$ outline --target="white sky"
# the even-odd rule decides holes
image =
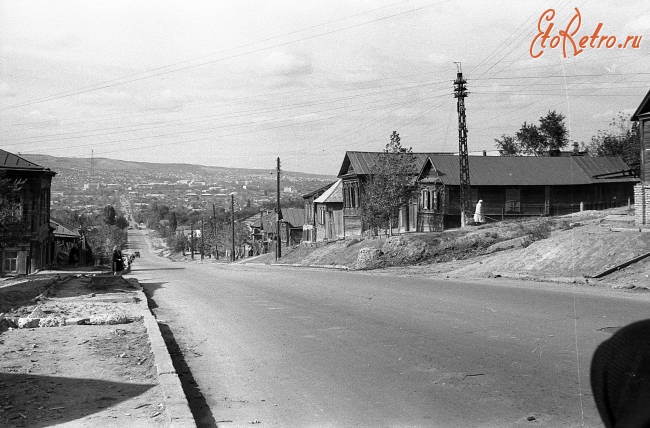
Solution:
[[[366,0],[344,1],[138,1],[0,0],[0,148],[17,153],[40,153],[62,156],[101,157],[153,162],[182,162],[235,167],[273,168],[278,154],[285,169],[335,175],[346,150],[381,151],[393,130],[399,131],[403,143],[417,151],[457,151],[457,116],[451,85],[457,69],[453,61],[461,61],[470,94],[466,101],[470,151],[494,150],[494,137],[515,133],[524,121],[535,122],[551,108],[566,114],[572,140],[588,142],[598,129],[605,129],[617,111],[632,113],[650,87],[650,2],[639,0],[620,2],[577,0],[540,1]],[[543,56],[534,60],[528,52],[540,17],[547,8],[556,8],[555,26],[565,28],[576,6],[583,17],[579,35],[590,35],[601,21],[601,34],[617,36],[622,42],[628,34],[644,36],[639,49],[587,49],[582,54],[563,59],[561,49],[547,49]]]

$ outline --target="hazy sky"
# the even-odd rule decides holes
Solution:
[[[633,112],[650,87],[650,1],[455,1],[451,0],[371,1],[135,1],[0,0],[0,148],[17,153],[41,153],[59,156],[102,157],[155,162],[182,162],[221,166],[273,168],[279,154],[286,169],[335,175],[346,150],[382,150],[393,129],[400,133],[403,143],[417,151],[457,151],[457,116],[451,85],[456,73],[455,61],[461,61],[470,94],[466,100],[469,151],[494,150],[494,137],[515,132],[524,121],[535,122],[551,108],[565,114],[573,141],[587,142],[600,129],[605,129],[617,111]],[[566,27],[578,7],[582,22],[575,38],[592,34],[600,22],[600,34],[617,36],[617,44],[628,36],[643,36],[639,49],[587,48],[576,57],[569,42],[566,59],[560,45],[533,59],[529,53],[542,13],[552,7],[555,13],[551,35]]]

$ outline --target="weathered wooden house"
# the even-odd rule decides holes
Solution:
[[[520,157],[469,156],[472,202],[483,201],[483,210],[488,219],[501,219],[514,216],[535,216],[563,214],[584,209],[599,209],[626,204],[633,195],[633,186],[638,180],[630,171],[627,165],[618,157],[591,157],[579,156],[557,157]],[[403,232],[412,231],[433,231],[460,225],[459,186],[459,161],[457,155],[434,153],[414,153],[416,168],[419,172],[414,178],[412,201],[400,210],[398,230]],[[343,185],[343,217],[345,236],[358,236],[366,231],[362,216],[364,185],[372,174],[380,156],[380,152],[347,152],[338,175]]]
[[[0,202],[2,219],[0,226],[0,276],[8,274],[25,274],[32,273],[51,264],[53,259],[54,238],[50,224],[50,196],[51,180],[57,174],[49,169],[36,164],[16,155],[0,149],[0,179],[21,182],[20,190],[16,192],[4,192],[0,196]]]
[[[641,181],[634,187],[635,213],[635,221],[638,226],[645,226],[650,225],[650,90],[648,92],[633,115],[631,119],[639,122],[640,144],[640,177]]]
[[[75,252],[77,263],[85,264],[86,260],[85,258],[86,254],[85,252],[86,244],[81,234],[78,229],[65,224],[59,220],[51,218],[50,225],[53,231],[54,242],[53,243],[53,262],[59,266],[67,265],[74,262]]]
[[[300,208],[282,208],[281,211],[282,216],[280,234],[280,238],[282,243],[289,246],[296,245],[301,242],[303,233],[303,227],[305,216],[304,210]]]
[[[330,183],[308,193],[302,195],[304,202],[304,218],[302,242],[308,243],[317,242],[315,207],[314,201],[335,183]]]
[[[314,201],[315,216],[316,242],[337,240],[344,237],[343,216],[343,180],[339,179],[317,198]]]

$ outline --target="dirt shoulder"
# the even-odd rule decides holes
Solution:
[[[593,278],[603,271],[650,252],[650,233],[633,228],[633,217],[621,208],[603,211],[588,211],[560,217],[526,219],[493,223],[465,229],[448,230],[442,233],[408,234],[386,238],[340,241],[311,247],[303,246],[285,250],[281,262],[300,265],[336,265],[354,269],[378,269],[397,274],[464,279],[477,279],[498,277],[587,283],[625,288],[650,287],[650,257],[598,279]],[[251,262],[275,263],[274,254],[267,254]]]
[[[4,320],[0,329],[0,425],[9,427],[66,425],[73,426],[167,426],[168,421],[161,388],[158,383],[155,366],[136,291],[129,283],[120,279],[105,285],[103,289],[90,289],[90,277],[79,275],[57,281],[55,276],[14,283],[0,282],[0,297]],[[17,328],[20,323],[24,328]]]

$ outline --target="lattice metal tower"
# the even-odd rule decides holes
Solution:
[[[454,83],[454,96],[457,100],[459,147],[460,179],[460,202],[461,224],[462,227],[466,226],[471,215],[471,203],[470,174],[467,141],[467,132],[464,99],[467,95],[466,81],[463,77],[459,62],[458,67],[457,77]]]

